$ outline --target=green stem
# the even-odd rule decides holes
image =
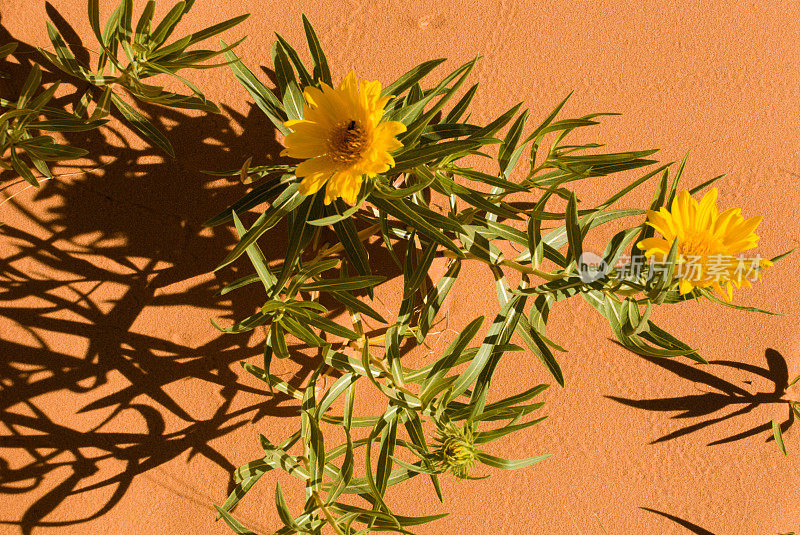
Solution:
[[[516,270],[521,273],[525,274],[534,275],[550,282],[562,279],[566,276],[562,273],[543,271],[532,266],[527,266],[511,260],[502,260],[499,265],[508,267]],[[461,251],[463,256],[460,257],[451,251],[447,250],[443,252],[443,256],[449,258],[464,258],[472,260],[477,260],[487,265],[497,265],[466,251]]]
[[[305,265],[311,266],[326,258],[340,253],[344,251],[344,247],[340,242],[319,252],[316,256]],[[379,224],[374,224],[358,232],[358,237],[361,242],[376,234],[374,233],[381,228]]]
[[[312,494],[317,505],[321,509],[325,516],[327,521],[333,528],[337,535],[344,535],[336,520],[331,514],[319,495],[315,490]]]

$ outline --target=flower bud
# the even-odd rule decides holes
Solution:
[[[449,422],[439,429],[439,435],[435,439],[442,445],[434,451],[435,461],[439,470],[443,472],[449,471],[458,478],[467,478],[476,456],[476,450],[474,446],[474,437],[471,429],[467,426],[460,428]]]

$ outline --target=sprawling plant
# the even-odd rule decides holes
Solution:
[[[41,67],[34,64],[28,75],[16,100],[0,99],[0,108],[3,112],[0,116],[0,169],[13,170],[33,186],[38,186],[39,182],[31,169],[31,165],[44,176],[53,177],[47,161],[61,161],[78,158],[86,155],[89,151],[58,142],[52,137],[41,132],[71,132],[95,129],[105,123],[104,119],[86,119],[53,106],[48,106],[59,86],[58,82],[51,84],[46,90],[39,92],[42,75]],[[9,43],[0,47],[0,60],[16,50],[17,43]]]
[[[155,0],[149,0],[134,27],[132,22],[133,0],[121,0],[101,30],[99,12],[99,0],[88,0],[88,15],[90,24],[101,50],[95,69],[80,64],[67,46],[63,38],[52,24],[48,23],[48,31],[55,53],[39,48],[40,52],[54,65],[66,73],[87,82],[90,86],[82,96],[76,113],[80,115],[93,101],[96,106],[92,118],[104,118],[114,108],[148,140],[173,157],[174,152],[168,139],[143,115],[127,102],[114,88],[119,87],[140,102],[175,108],[196,109],[217,113],[219,108],[207,99],[196,85],[178,73],[185,69],[204,69],[220,66],[207,62],[239,44],[244,37],[222,51],[201,49],[189,50],[192,46],[235,26],[250,15],[245,14],[219,23],[166,44],[182,18],[193,6],[194,0],[178,1],[159,23],[153,28]],[[145,83],[146,79],[163,74],[175,78],[186,86],[193,94],[187,95],[167,91],[162,87]]]
[[[31,166],[45,177],[53,178],[46,162],[79,158],[88,154],[88,150],[57,141],[46,133],[57,132],[61,133],[91,130],[105,124],[114,110],[148,140],[171,156],[174,151],[167,137],[143,114],[127,101],[125,94],[142,103],[182,109],[197,109],[218,114],[219,108],[207,99],[196,85],[180,74],[180,70],[213,68],[225,63],[207,63],[212,59],[229,51],[245,38],[222,50],[189,49],[194,45],[233,27],[249,16],[244,15],[224,21],[167,43],[181,19],[192,7],[194,0],[179,1],[154,28],[155,0],[148,0],[134,28],[132,20],[133,0],[120,0],[101,32],[98,0],[88,0],[88,19],[99,44],[100,50],[95,69],[80,63],[54,25],[48,22],[47,29],[54,51],[38,48],[46,62],[78,81],[81,92],[72,111],[49,105],[62,81],[57,81],[39,93],[43,73],[39,65],[33,64],[17,100],[0,99],[0,168],[14,171],[32,185],[40,185]],[[149,78],[164,74],[177,79],[192,92],[188,95],[172,92],[146,82]],[[16,48],[16,42],[0,45],[0,60],[12,54]]]
[[[227,64],[283,138],[285,163],[254,165],[251,157],[240,168],[216,174],[236,177],[253,186],[243,197],[207,222],[208,227],[232,223],[240,239],[220,268],[246,255],[255,271],[227,285],[221,293],[264,290],[264,304],[250,316],[218,329],[231,333],[264,332],[264,366],[244,362],[244,368],[269,388],[297,401],[297,424],[284,437],[260,437],[264,454],[235,471],[236,488],[217,511],[236,533],[253,533],[232,515],[239,502],[263,475],[277,468],[294,477],[306,495],[301,509],[293,510],[279,483],[275,488],[277,534],[334,532],[349,535],[383,531],[406,533],[414,526],[444,516],[406,516],[390,508],[389,489],[412,478],[426,479],[441,501],[440,477],[486,478],[492,469],[517,469],[547,458],[547,454],[509,461],[491,454],[489,443],[539,423],[537,396],[549,386],[532,384],[524,391],[499,397],[490,387],[504,355],[512,351],[532,352],[561,387],[566,382],[555,354],[565,352],[546,325],[557,302],[580,295],[606,318],[620,345],[648,357],[685,357],[705,364],[699,353],[651,321],[653,306],[703,298],[734,308],[758,311],[732,302],[734,288],[749,286],[786,253],[768,260],[748,252],[757,246],[759,217],[745,218],[737,207],[719,211],[714,178],[689,189],[678,189],[686,163],[657,165],[652,150],[606,153],[595,143],[574,144],[566,139],[574,132],[598,124],[604,112],[571,119],[559,118],[567,98],[531,130],[528,113],[519,103],[488,124],[471,123],[469,109],[478,85],[465,86],[477,58],[430,84],[431,73],[445,60],[426,61],[385,87],[376,81],[360,81],[352,70],[336,85],[317,35],[304,16],[311,65],[279,34],[271,50],[276,87],[263,84],[233,52],[241,40],[214,50],[189,48],[244,21],[245,14],[170,42],[170,37],[195,0],[178,1],[153,28],[155,1],[149,0],[134,26],[131,0],[121,0],[101,30],[98,0],[88,0],[89,21],[100,47],[96,67],[80,64],[54,25],[47,24],[53,51],[39,49],[49,63],[79,81],[80,89],[72,112],[53,105],[59,81],[42,90],[42,69],[34,64],[15,100],[0,100],[0,166],[38,186],[34,170],[51,178],[47,162],[79,158],[88,153],[48,134],[100,128],[115,111],[157,147],[174,156],[169,140],[128,101],[218,113],[197,87],[178,72]],[[425,362],[414,348],[431,347],[429,337],[443,333],[443,305],[466,265],[484,268],[494,277],[498,311],[489,322],[482,316],[448,330],[453,338],[445,349]],[[580,201],[573,186],[577,182],[645,169],[649,169],[595,207]],[[288,359],[299,352],[315,355],[312,374],[300,384],[291,384],[270,372],[273,359]],[[652,200],[646,208],[619,208],[615,205],[634,189],[653,182]],[[602,224],[617,231],[600,252],[588,250],[586,236]],[[159,74],[176,78],[191,94],[174,93],[148,81]],[[395,271],[402,279],[402,291],[392,293],[383,286]],[[281,254],[270,262],[259,244],[275,236],[269,252]],[[772,427],[777,446],[786,453],[779,424]],[[15,43],[0,45],[0,60],[15,51]],[[800,418],[800,401],[788,400],[790,410]],[[393,312],[376,310],[379,297]],[[221,55],[223,63],[207,63]]]
[[[478,86],[461,91],[477,60],[469,61],[433,85],[423,82],[443,60],[425,61],[383,89],[379,82],[358,82],[353,71],[336,87],[315,31],[303,18],[312,64],[309,69],[292,46],[278,35],[271,52],[277,84],[273,90],[261,82],[228,47],[222,48],[237,78],[285,138],[283,155],[299,161],[281,165],[245,166],[221,175],[238,176],[255,186],[242,198],[206,223],[215,226],[232,220],[241,238],[220,268],[246,254],[256,270],[225,287],[222,293],[262,285],[267,301],[252,315],[220,329],[233,334],[261,328],[265,333],[264,368],[244,362],[246,371],[298,402],[298,429],[279,439],[260,438],[265,455],[236,470],[237,487],[217,511],[237,533],[252,533],[230,513],[261,476],[273,469],[288,471],[306,489],[303,510],[291,512],[279,483],[274,493],[281,533],[320,533],[324,525],[342,535],[381,530],[405,532],[412,526],[438,518],[401,516],[387,505],[387,489],[412,477],[425,475],[441,499],[439,477],[446,473],[461,478],[476,478],[478,464],[505,469],[525,467],[547,456],[508,461],[484,451],[485,444],[542,421],[528,418],[542,403],[529,403],[546,384],[497,400],[489,396],[492,378],[506,352],[528,349],[562,387],[565,380],[554,353],[564,351],[545,329],[551,310],[557,302],[579,295],[606,317],[620,344],[642,355],[688,358],[705,363],[699,353],[654,324],[650,317],[653,305],[704,297],[732,307],[731,286],[748,286],[774,261],[739,254],[755,246],[758,218],[745,219],[736,208],[718,213],[714,188],[699,202],[692,197],[721,177],[678,192],[685,159],[671,176],[669,163],[649,171],[595,207],[581,206],[571,183],[631,171],[654,164],[654,150],[602,153],[598,144],[570,144],[566,139],[573,131],[597,124],[600,113],[573,119],[557,119],[567,99],[527,134],[528,111],[517,105],[487,125],[472,124],[467,113]],[[439,320],[442,305],[465,265],[482,264],[495,278],[498,311],[479,342],[474,342],[485,320],[480,316],[461,329],[442,354],[418,368],[402,361],[408,347],[423,345]],[[314,350],[319,364],[305,384],[293,386],[270,373],[271,362],[300,350]],[[387,318],[372,306],[387,276],[374,260],[382,248],[403,276],[402,295],[396,295],[396,311]],[[599,255],[584,250],[584,239],[593,228],[613,222],[621,228]],[[612,207],[625,195],[654,178],[657,182],[649,209]],[[284,231],[288,245],[279,262],[269,264],[257,241]],[[382,394],[383,406],[359,404],[355,390],[359,383]],[[438,281],[428,280],[436,258],[446,258],[446,271]],[[245,227],[239,216],[267,203],[253,223]],[[474,168],[486,156],[498,167],[491,172]],[[324,374],[336,378],[326,389],[319,386]],[[527,153],[527,166],[517,165]]]

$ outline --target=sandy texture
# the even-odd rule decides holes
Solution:
[[[224,524],[215,524],[212,504],[224,501],[232,468],[259,456],[258,434],[282,436],[294,406],[285,399],[272,399],[237,363],[246,358],[258,363],[260,346],[244,337],[217,335],[208,317],[244,317],[258,304],[259,294],[227,301],[214,295],[223,283],[237,278],[236,270],[210,273],[235,240],[229,228],[203,229],[201,223],[244,192],[235,182],[212,181],[199,170],[236,168],[251,154],[259,164],[274,158],[279,149],[271,128],[227,69],[201,72],[192,77],[226,112],[214,118],[149,109],[168,130],[178,158],[166,160],[126,129],[74,138],[85,146],[104,146],[99,169],[49,182],[39,191],[28,190],[0,207],[0,281],[0,480],[2,533],[147,534],[229,533]],[[612,150],[660,148],[659,159],[672,162],[691,149],[685,183],[694,185],[722,173],[720,207],[741,206],[745,215],[763,214],[760,251],[768,257],[799,245],[800,101],[800,5],[796,2],[580,2],[442,1],[310,2],[199,0],[178,34],[242,13],[253,15],[226,37],[251,36],[238,50],[254,71],[267,64],[273,30],[303,49],[302,11],[317,27],[337,80],[353,67],[360,76],[388,82],[426,58],[447,57],[450,68],[479,54],[483,57],[473,76],[480,85],[472,119],[482,123],[522,100],[540,120],[571,90],[576,90],[565,115],[617,111],[592,133]],[[423,534],[763,534],[800,530],[800,500],[795,479],[800,465],[800,434],[795,424],[787,432],[788,459],[770,441],[769,421],[789,418],[782,385],[800,372],[798,253],[768,271],[762,285],[736,295],[737,303],[772,309],[787,316],[750,315],[703,302],[657,309],[655,319],[715,363],[697,369],[685,360],[653,361],[634,356],[610,342],[607,323],[583,302],[568,303],[554,311],[549,333],[571,351],[560,357],[568,385],[545,393],[547,422],[496,444],[491,453],[511,458],[552,452],[551,460],[517,472],[492,471],[492,478],[477,482],[444,481],[446,504],[417,506],[418,498],[434,499],[429,485],[414,481],[400,487],[394,502],[400,512],[452,512],[448,518],[418,529]],[[0,0],[0,41],[20,40],[22,53],[47,44],[45,4],[39,0]],[[477,268],[455,289],[448,304],[454,326],[475,316],[475,302],[495,302],[490,276]],[[511,393],[550,379],[532,356],[520,352],[503,361],[494,388]],[[265,477],[238,510],[240,519],[260,533],[278,527],[272,499],[275,478]],[[82,1],[58,0],[47,11],[69,21],[86,46],[95,46]],[[581,197],[591,205],[622,184],[621,178],[581,185]],[[627,203],[647,203],[651,192],[645,189]],[[486,299],[475,299],[473,288],[483,286]],[[297,366],[277,369],[291,377]]]

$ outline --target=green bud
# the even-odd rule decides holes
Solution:
[[[471,429],[467,426],[460,428],[449,422],[444,426],[439,428],[439,436],[435,437],[441,446],[434,451],[434,459],[440,472],[450,471],[455,476],[462,479],[468,478],[471,467],[475,459],[477,450],[474,446],[474,437]]]

